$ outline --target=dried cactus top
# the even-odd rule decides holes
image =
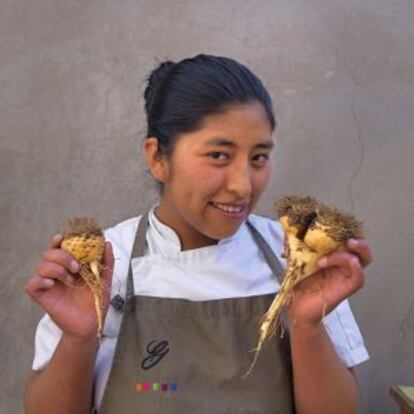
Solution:
[[[103,231],[101,227],[94,218],[90,217],[74,217],[67,220],[64,224],[62,228],[62,234],[64,238],[83,235],[103,236]]]
[[[326,231],[330,237],[340,243],[342,243],[351,238],[363,238],[364,234],[362,224],[352,214],[346,213],[322,203],[311,197],[286,196],[280,198],[276,203],[276,210],[278,217],[286,216],[290,225],[300,228],[298,236],[306,234],[306,230],[314,228],[318,225],[324,226]]]

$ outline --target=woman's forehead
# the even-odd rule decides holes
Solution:
[[[264,109],[261,104],[247,104],[233,107],[222,113],[206,116],[197,131],[185,134],[189,138],[198,146],[219,146],[236,147],[240,145],[249,144],[260,145],[267,148],[272,148],[272,130]]]
[[[257,124],[260,126],[266,125],[270,130],[270,124],[267,117],[266,111],[262,104],[257,102],[253,102],[251,103],[230,105],[224,110],[218,113],[205,116],[200,125],[203,128],[213,128],[219,126],[229,126],[234,127],[233,123],[240,124]]]
[[[273,149],[274,143],[271,137],[262,139],[259,138],[256,140],[251,137],[246,136],[242,136],[237,139],[228,139],[224,137],[214,137],[206,140],[202,142],[202,145],[207,147],[210,146],[226,147],[231,148],[236,148],[240,146],[240,144],[247,143],[254,144],[255,147],[266,149]]]

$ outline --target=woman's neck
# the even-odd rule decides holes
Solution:
[[[155,214],[158,220],[175,231],[180,241],[182,251],[196,249],[217,244],[218,240],[210,238],[207,236],[201,233],[193,227],[172,207],[161,200],[159,204],[154,211]]]

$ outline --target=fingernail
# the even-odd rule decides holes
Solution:
[[[66,281],[71,284],[73,283],[75,279],[74,278],[73,276],[69,275],[67,276],[66,277]]]
[[[358,267],[360,266],[360,263],[358,258],[355,257],[351,259],[351,262],[353,266],[357,268]]]
[[[349,244],[354,247],[356,247],[360,244],[359,243],[357,240],[353,239],[349,239]]]
[[[62,237],[62,235],[60,234],[56,234],[53,238],[54,243],[55,242],[58,242]]]
[[[72,270],[75,272],[78,272],[79,270],[79,265],[77,261],[73,260],[70,265]]]
[[[48,287],[49,287],[53,286],[55,282],[54,281],[53,279],[45,278],[43,280],[43,284]]]
[[[323,267],[327,266],[328,261],[327,258],[323,257],[325,258],[320,259],[318,262],[319,267]]]

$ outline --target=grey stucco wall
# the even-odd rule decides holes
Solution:
[[[142,94],[144,77],[156,63],[167,58],[175,60],[202,52],[231,56],[248,65],[263,79],[275,100],[278,122],[273,182],[256,210],[259,214],[272,215],[272,202],[281,193],[309,194],[353,212],[365,223],[376,259],[366,272],[366,286],[351,301],[372,358],[357,369],[362,392],[362,413],[397,413],[396,407],[388,396],[388,386],[398,383],[414,384],[414,363],[412,355],[414,340],[414,282],[411,258],[414,241],[414,197],[412,189],[414,142],[414,4],[411,0],[218,1],[102,1],[2,0],[0,8],[0,146],[1,290],[0,413],[23,413],[22,398],[24,380],[32,362],[34,330],[42,312],[24,293],[23,288],[48,240],[65,217],[80,214],[95,214],[107,226],[139,213],[157,198],[157,191],[146,171],[138,148],[145,131]]]

